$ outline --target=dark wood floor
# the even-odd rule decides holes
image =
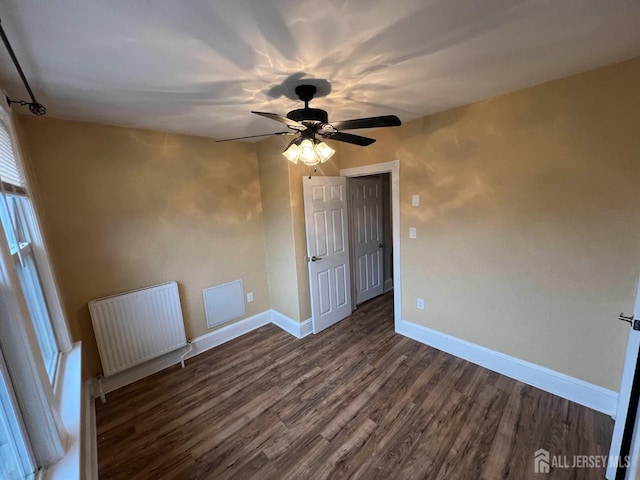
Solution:
[[[540,447],[562,456],[607,454],[613,425],[610,418],[393,333],[392,296],[387,294],[365,304],[351,317],[320,334],[298,340],[271,324],[187,361],[187,369],[171,368],[108,395],[107,405],[97,404],[99,479],[275,479],[455,479],[548,478],[603,479],[603,469],[554,469],[550,475],[534,474],[533,456]]]

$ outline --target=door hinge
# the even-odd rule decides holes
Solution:
[[[640,319],[634,319],[634,315],[629,316],[625,316],[622,312],[618,318],[618,319],[626,322],[630,324],[633,330],[640,331]]]

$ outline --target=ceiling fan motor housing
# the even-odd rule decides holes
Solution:
[[[322,123],[328,123],[328,116],[327,112],[321,109],[309,108],[304,108],[302,109],[298,109],[291,111],[287,114],[287,118],[296,121],[300,122],[307,121],[312,121]]]

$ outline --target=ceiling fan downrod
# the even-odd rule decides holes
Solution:
[[[35,115],[41,116],[46,114],[46,107],[37,101],[21,67],[2,26],[2,21],[0,18],[0,35],[7,50],[22,81],[24,86],[28,93],[31,99],[31,103],[23,100],[12,100],[7,95],[6,99],[9,106],[14,103],[16,103],[22,106],[28,106],[30,112]]]
[[[308,122],[315,122],[318,124],[328,124],[328,116],[326,111],[319,109],[309,107],[309,103],[314,97],[318,89],[314,85],[304,84],[296,87],[295,92],[301,101],[305,104],[304,108],[293,110],[287,114],[287,118],[299,122],[307,121]]]

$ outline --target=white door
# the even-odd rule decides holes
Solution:
[[[351,187],[353,206],[354,244],[355,254],[356,304],[362,303],[383,293],[383,241],[382,218],[382,177],[360,177],[352,179]]]
[[[638,472],[638,462],[640,454],[640,412],[638,412],[638,401],[640,394],[640,281],[637,288],[634,311],[626,320],[630,322],[629,336],[618,400],[618,404],[610,450],[610,459],[606,473],[606,478],[610,480],[627,479],[635,479]],[[621,462],[611,461],[619,456],[627,456],[631,456],[626,471],[616,467],[626,463],[623,458]]]
[[[346,181],[345,177],[304,176],[303,185],[310,282],[313,332],[317,333],[336,323],[352,313],[350,281]]]

